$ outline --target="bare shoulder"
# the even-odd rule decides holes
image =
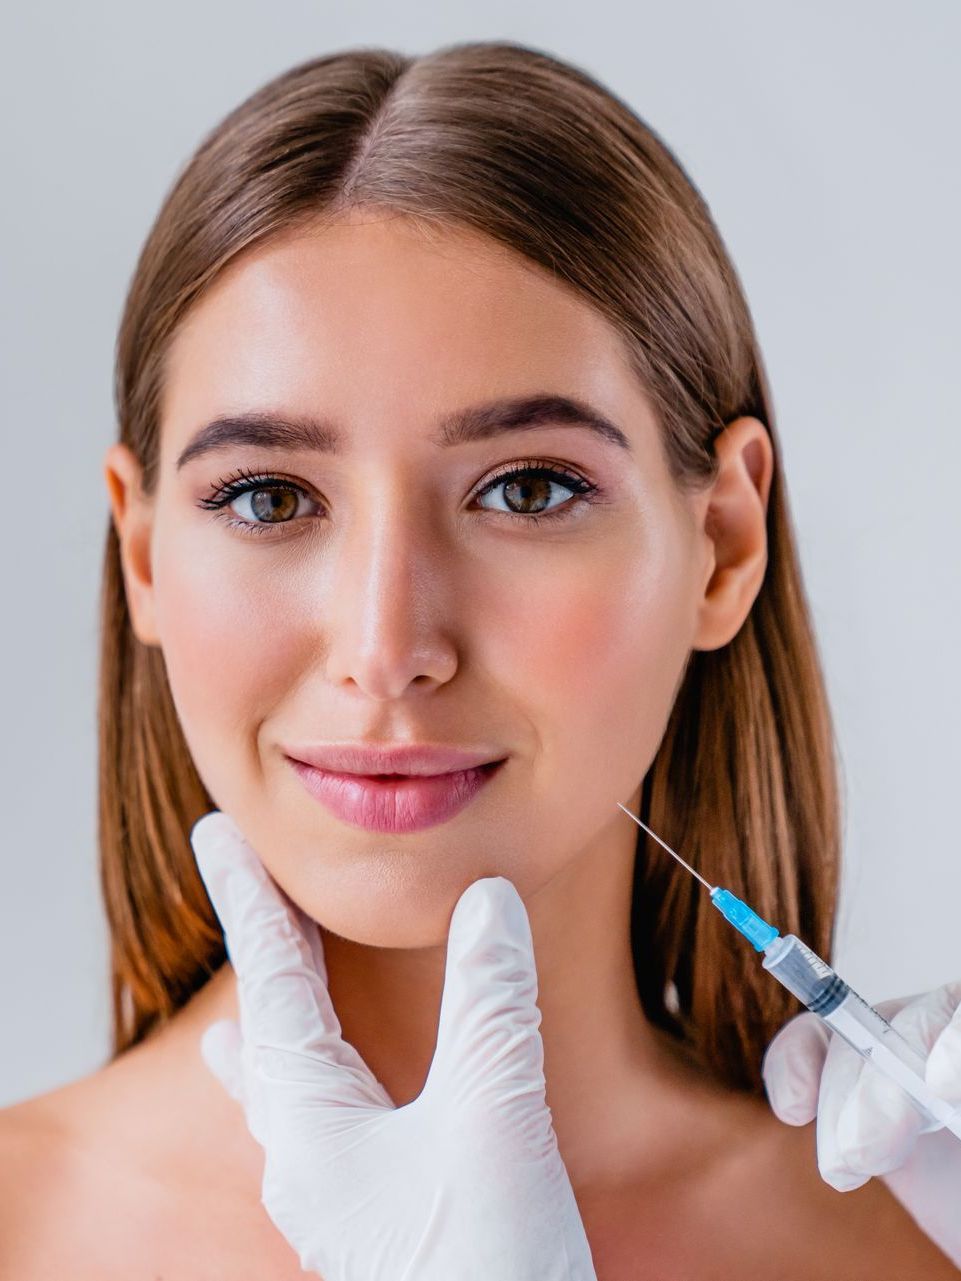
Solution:
[[[5,1231],[11,1226],[10,1221],[15,1217],[10,1208],[19,1199],[29,1203],[29,1193],[37,1188],[39,1183],[51,1184],[63,1170],[62,1127],[58,1119],[58,1102],[61,1091],[57,1090],[0,1109],[0,1224]],[[15,1220],[20,1221],[23,1217],[18,1213]]]
[[[688,1081],[675,1109],[663,1109],[662,1130],[673,1134],[658,1162],[642,1146],[634,1159],[635,1173],[615,1183],[576,1191],[599,1281],[662,1281],[666,1278],[695,1278],[699,1281],[730,1281],[733,1277],[754,1276],[770,1281],[933,1281],[959,1281],[960,1273],[878,1179],[852,1192],[840,1193],[823,1181],[817,1166],[815,1126],[785,1126],[772,1113],[766,1100]]]
[[[57,1089],[0,1110],[0,1280],[37,1281],[69,1276],[75,1281],[113,1281],[114,1277],[140,1275],[129,1248],[137,1240],[149,1255],[154,1224],[170,1220],[160,1213],[164,1190],[144,1184],[137,1175],[135,1164],[101,1124],[115,1094],[113,1074],[109,1065]]]
[[[111,1074],[108,1067],[0,1111],[0,1278],[16,1277],[18,1281],[49,1281],[69,1275],[75,1281],[112,1281],[118,1274],[118,1246],[152,1209],[106,1134],[103,1141],[90,1141],[90,1135],[110,1106]]]
[[[113,1281],[123,1275],[127,1280],[142,1274],[144,1247],[149,1258],[156,1227],[171,1220],[163,1213],[164,1189],[144,1183],[117,1132],[104,1124],[116,1097],[115,1071],[110,1064],[61,1087],[0,1110],[0,1280],[43,1281],[69,1276],[74,1281]]]
[[[200,1095],[189,1086],[192,1058],[173,1042],[148,1044],[65,1086],[0,1111],[0,1281],[131,1281],[161,1277],[168,1281],[212,1281],[228,1275],[236,1281],[283,1281],[303,1275],[294,1252],[268,1219],[260,1202],[261,1150],[247,1132],[234,1102],[201,1079]],[[225,1133],[224,1116],[232,1127]]]
[[[731,1155],[720,1167],[710,1195],[740,1203],[744,1231],[741,1238],[758,1242],[757,1264],[766,1266],[769,1275],[788,1278],[811,1276],[842,1281],[858,1275],[900,1281],[957,1281],[961,1273],[930,1239],[880,1179],[872,1179],[854,1191],[840,1192],[825,1182],[818,1171],[815,1122],[799,1128],[783,1124],[775,1118],[763,1100],[745,1100],[742,1147],[732,1146]]]
[[[50,1275],[51,1257],[44,1257],[43,1243],[51,1239],[59,1210],[71,1199],[72,1189],[70,1149],[60,1112],[64,1088],[0,1109],[0,1277],[15,1276],[25,1281]]]

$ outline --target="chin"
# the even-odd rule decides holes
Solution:
[[[446,946],[451,916],[463,891],[480,877],[507,874],[485,859],[483,869],[468,868],[445,850],[442,858],[431,858],[426,851],[379,846],[363,854],[356,852],[335,865],[325,862],[315,868],[300,862],[295,875],[285,876],[282,867],[271,873],[292,900],[322,927],[340,937],[365,946],[408,949]]]

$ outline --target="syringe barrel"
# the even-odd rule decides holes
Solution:
[[[838,1006],[851,989],[831,968],[796,936],[789,934],[775,939],[766,950],[762,964],[812,1012],[823,1015]]]
[[[855,992],[815,953],[793,934],[777,938],[767,949],[762,965],[860,1054],[901,1085],[927,1122],[922,1132],[945,1126],[961,1137],[961,1111],[932,1093],[925,1082],[925,1058],[877,1011]]]

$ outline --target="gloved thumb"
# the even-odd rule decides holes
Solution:
[[[507,1097],[544,1090],[543,1047],[538,1030],[542,1015],[536,1003],[537,981],[531,933],[526,908],[514,885],[506,877],[481,877],[462,893],[451,917],[436,1051],[425,1090],[442,1077],[445,1097],[476,1099],[484,1094],[501,1103]]]
[[[796,1016],[783,1026],[767,1047],[762,1062],[762,1076],[770,1104],[776,1116],[784,1123],[801,1126],[813,1120],[818,1110],[820,1082],[831,1034],[822,1021],[809,1011]]]

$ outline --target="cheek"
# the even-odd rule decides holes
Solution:
[[[265,572],[268,561],[248,552],[248,566],[238,570],[237,548],[219,547],[217,533],[197,537],[165,531],[158,539],[153,566],[158,627],[171,692],[186,739],[201,778],[218,805],[229,810],[257,776],[256,731],[284,682],[284,615],[276,578]]]
[[[382,839],[340,825],[303,794],[300,782],[282,766],[265,778],[259,733],[276,724],[282,707],[293,720],[313,689],[317,715],[322,715],[323,667],[318,665],[329,580],[267,547],[249,546],[237,535],[173,521],[157,541],[154,563],[157,618],[171,690],[191,755],[214,804],[232,815],[277,881],[303,909],[342,936],[381,946],[423,946],[443,939],[453,902],[477,876],[506,874],[524,894],[531,892],[596,835],[636,787],[660,740],[689,636],[680,546],[639,531],[637,541],[621,532],[578,555],[559,546],[549,555],[524,552],[465,566],[450,604],[469,657],[461,675],[463,736],[493,732],[518,753],[510,783],[491,795],[479,823],[469,810],[453,822],[408,838]]]
[[[531,783],[554,801],[572,787],[585,800],[595,796],[598,805],[612,804],[637,785],[655,753],[670,714],[677,679],[688,656],[692,630],[690,571],[683,542],[667,534],[654,538],[648,533],[637,537],[643,553],[625,552],[632,544],[622,537],[602,558],[530,576],[515,595],[516,609],[500,609],[499,622],[485,642],[491,670],[500,674],[531,721],[541,757]]]

